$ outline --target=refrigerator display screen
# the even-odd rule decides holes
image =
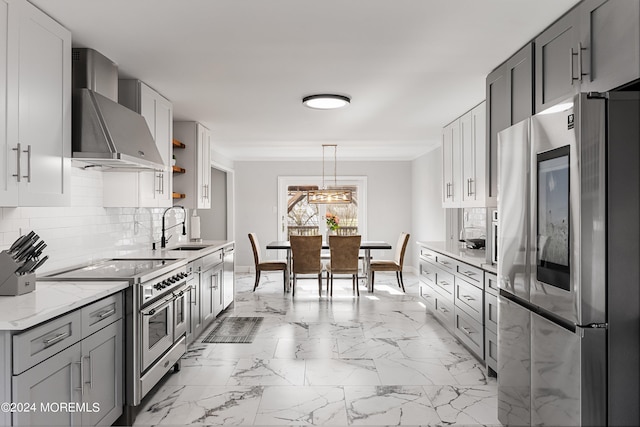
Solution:
[[[570,268],[569,261],[570,249],[569,222],[570,218],[569,193],[570,186],[569,161],[569,145],[546,152],[537,155],[537,243],[537,280],[568,291],[570,290]]]

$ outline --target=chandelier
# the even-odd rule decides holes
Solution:
[[[322,147],[323,154],[322,161],[322,189],[310,190],[307,193],[308,203],[315,204],[344,204],[351,203],[352,199],[352,190],[349,188],[341,187],[337,186],[337,144],[323,144]],[[325,149],[332,146],[334,154],[334,185],[329,187],[325,186]]]

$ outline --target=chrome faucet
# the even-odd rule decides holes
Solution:
[[[175,227],[180,226],[180,222],[170,227],[165,228],[165,216],[168,211],[174,208],[180,208],[183,210],[184,218],[182,222],[182,235],[186,235],[186,229],[185,224],[186,216],[186,212],[183,206],[178,205],[170,207],[165,210],[162,217],[162,231],[161,244],[161,248],[166,248],[166,244],[171,236],[167,238],[165,236],[165,231]]]

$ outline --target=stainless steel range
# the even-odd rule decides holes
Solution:
[[[132,284],[125,292],[125,393],[124,424],[132,425],[136,414],[135,408],[159,380],[173,367],[176,371],[180,369],[180,359],[186,351],[186,334],[188,318],[188,280],[192,273],[187,269],[186,260],[170,259],[112,259],[97,263],[56,272],[42,280],[71,280],[94,281],[127,280]]]

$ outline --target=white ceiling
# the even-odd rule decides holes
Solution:
[[[321,159],[321,143],[338,143],[338,159],[413,159],[439,145],[441,127],[485,99],[485,75],[575,4],[576,0],[155,0],[29,0],[72,31],[74,46],[94,48],[118,64],[121,77],[139,78],[173,101],[175,120],[197,120],[212,130],[216,152],[235,160],[280,159]],[[353,101],[347,108],[333,111],[312,110],[302,106],[301,99],[307,95],[326,92],[350,95]]]

